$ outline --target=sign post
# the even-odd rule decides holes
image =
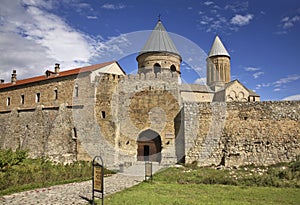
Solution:
[[[152,162],[146,161],[145,164],[145,180],[146,180],[150,179],[152,182]]]
[[[95,192],[99,192],[101,193],[102,205],[104,204],[104,172],[103,161],[101,157],[102,156],[95,156],[93,160],[92,165],[93,169],[92,174],[93,181],[92,182],[92,204],[94,205]]]

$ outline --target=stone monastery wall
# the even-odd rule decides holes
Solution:
[[[44,156],[50,156],[51,160],[57,161],[68,162],[76,160],[76,154],[77,150],[76,143],[76,137],[74,133],[73,127],[71,110],[61,105],[59,109],[44,110],[40,107],[34,110],[17,112],[16,110],[10,113],[0,114],[0,120],[1,124],[0,129],[0,149],[16,149],[29,150],[29,155],[34,158]]]
[[[284,101],[280,102],[249,102],[215,103],[184,103],[185,134],[186,156],[186,163],[191,163],[195,161],[204,166],[213,164],[217,165],[236,166],[248,164],[265,165],[295,160],[296,156],[300,154],[300,101],[287,102]]]
[[[133,75],[121,77],[113,75],[100,75],[91,83],[88,76],[82,78],[78,81],[79,89],[79,96],[75,98],[72,88],[75,84],[70,84],[68,99],[72,98],[72,102],[64,103],[59,101],[64,91],[59,92],[57,104],[48,104],[42,97],[40,104],[33,101],[28,107],[17,107],[13,109],[6,107],[0,113],[0,148],[27,149],[31,157],[46,156],[55,161],[66,162],[77,160],[90,160],[93,156],[101,154],[107,167],[116,167],[120,164],[128,162],[135,162],[138,148],[137,141],[141,133],[146,130],[152,130],[161,136],[162,156],[161,163],[166,164],[174,163],[180,160],[185,156],[185,163],[191,163],[196,161],[201,165],[216,165],[237,166],[247,164],[264,165],[293,160],[300,154],[300,101],[286,102],[216,102],[210,103],[182,102],[176,73],[161,73],[156,76],[151,73],[147,74]],[[53,97],[54,84],[49,90],[49,94]],[[46,89],[41,91],[41,97],[45,95]],[[32,90],[32,99],[37,90]],[[17,96],[22,92],[16,90]],[[60,91],[64,87],[58,87]]]

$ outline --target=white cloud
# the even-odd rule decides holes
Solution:
[[[27,6],[33,6],[42,8],[51,9],[53,8],[54,2],[55,1],[51,1],[35,0],[23,0],[22,3]]]
[[[88,37],[81,33],[75,30],[68,25],[61,19],[57,16],[46,12],[34,7],[30,7],[27,12],[33,20],[33,22],[23,26],[24,34],[27,35],[27,39],[31,39],[36,42],[42,46],[47,48],[49,56],[60,61],[65,61],[69,62],[80,61],[85,62],[89,59],[91,55],[90,48],[88,42]]]
[[[296,24],[300,22],[300,9],[299,9],[297,10],[296,11],[297,14],[290,15],[288,16],[284,16],[281,20],[278,26],[281,30],[280,30],[274,33],[280,35],[287,34],[289,30],[293,28]]]
[[[224,8],[226,9],[224,10],[230,10],[236,13],[238,12],[242,12],[247,10],[249,5],[248,1],[243,1],[245,2],[238,2],[226,5]]]
[[[98,17],[96,16],[87,16],[87,19],[90,19],[95,20],[93,19],[98,19]]]
[[[231,19],[230,23],[231,21],[231,24],[235,25],[242,26],[249,24],[252,19],[253,19],[254,15],[250,14],[245,15],[245,16],[238,14],[237,14]]]
[[[283,78],[280,79],[272,83],[275,87],[279,87],[283,84],[289,83],[293,81],[299,80],[300,79],[300,75],[293,75]]]
[[[264,74],[264,72],[260,72],[262,71],[258,72],[257,72],[253,74],[254,79],[256,79],[260,76]]]
[[[272,91],[278,92],[282,89],[279,88],[276,88]]]
[[[257,84],[255,88],[257,90],[258,90],[263,86],[261,84]]]
[[[287,22],[289,19],[289,17],[285,17],[280,21],[283,22]]]
[[[126,6],[123,4],[113,4],[107,3],[101,6],[103,7],[101,8],[113,10],[117,10],[124,9]]]
[[[207,1],[203,3],[207,6],[214,4],[215,3],[211,1]]]
[[[55,9],[54,5],[43,1],[35,0],[25,0],[27,1],[17,0],[13,1],[9,0],[2,0],[0,10],[1,17],[0,18],[0,60],[1,64],[0,69],[0,78],[9,81],[12,69],[17,69],[18,79],[21,79],[38,75],[42,75],[47,69],[53,69],[55,63],[60,63],[62,70],[79,67],[93,63],[100,59],[100,62],[109,61],[113,60],[117,56],[112,53],[122,53],[122,46],[128,45],[125,35],[114,37],[104,41],[100,36],[94,37],[88,35],[73,28],[63,19],[58,16],[51,13],[51,9]]]
[[[298,95],[294,95],[283,98],[282,100],[289,101],[299,101],[300,99],[300,94],[296,94]]]
[[[300,21],[300,18],[297,14],[296,16],[290,17],[285,17],[281,20],[282,24],[281,25],[283,29],[288,29],[294,26],[294,24]]]
[[[260,68],[252,67],[245,67],[244,70],[247,71],[256,71],[260,70]]]
[[[198,28],[207,32],[211,32],[221,34],[219,33],[224,33],[228,34],[233,31],[235,32],[238,31],[240,26],[246,25],[250,23],[250,22],[254,17],[254,15],[250,14],[245,15],[235,14],[236,12],[246,12],[248,8],[248,2],[243,3],[239,3],[239,2],[231,4],[225,6],[220,6],[215,2],[211,1],[208,1],[204,2],[205,5],[210,6],[211,9],[205,14],[201,11],[198,12],[199,15],[201,15]],[[231,19],[227,17],[229,15],[225,14],[231,11],[236,15],[234,15]]]
[[[206,16],[202,16],[200,21],[199,21],[202,26],[204,25],[207,25],[205,29],[206,29],[206,32],[214,32],[222,30],[228,25],[228,22],[226,18],[220,15],[216,15],[217,18],[212,17],[208,16],[204,15]],[[200,28],[203,29],[202,27]]]
[[[197,78],[194,82],[195,84],[199,84],[204,85],[206,84],[206,77],[202,77],[204,78]]]
[[[281,90],[281,86],[284,84],[286,84],[300,79],[300,75],[292,75],[285,77],[273,82],[268,83],[264,83],[256,85],[256,89],[259,89],[263,87],[268,87],[272,86],[274,87],[274,91],[279,91]]]

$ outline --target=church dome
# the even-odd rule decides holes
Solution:
[[[218,36],[216,36],[216,37],[213,44],[211,49],[208,55],[208,57],[217,56],[225,56],[230,57],[230,56],[223,44]]]
[[[180,56],[180,55],[174,44],[165,28],[160,20],[159,20],[151,34],[146,43],[140,52],[139,55],[150,52],[168,52]]]

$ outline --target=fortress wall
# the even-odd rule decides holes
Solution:
[[[0,112],[0,149],[21,149],[28,150],[31,158],[39,157],[43,156],[48,157],[54,161],[69,162],[76,160],[91,160],[92,156],[99,155],[100,151],[99,146],[94,146],[88,149],[90,145],[100,141],[99,136],[99,131],[95,125],[94,115],[95,95],[94,83],[90,83],[90,78],[85,72],[76,76],[72,76],[48,83],[42,82],[26,87],[18,87],[9,94],[14,95],[21,92],[25,92],[33,98],[37,90],[41,90],[41,103],[32,102],[21,106],[12,104],[7,111]],[[58,98],[55,102],[52,97],[54,88],[58,88]],[[75,95],[74,87],[75,83],[78,85],[78,96]],[[49,95],[49,98],[44,97]]]
[[[62,106],[57,110],[42,110],[41,106],[34,110],[26,111],[13,111],[13,112],[0,115],[0,120],[1,124],[0,129],[0,149],[8,149],[10,148],[14,150],[18,149],[27,150],[29,151],[29,156],[34,158],[43,156],[48,157],[54,161],[69,162],[76,160],[76,141],[74,138],[73,131],[71,110]]]
[[[191,163],[198,160],[199,165],[205,166],[222,164],[228,166],[236,166],[248,164],[266,165],[294,160],[300,153],[300,101],[295,101],[291,102],[285,101],[278,102],[233,102],[222,105],[222,103],[185,103],[184,107],[185,109],[184,115],[185,123],[185,140],[187,145],[192,142],[193,146],[186,148],[186,163]]]
[[[284,101],[276,102],[232,102],[228,103],[220,102],[207,103],[187,102],[182,103],[176,73],[167,73],[161,73],[156,76],[152,73],[132,75],[122,77],[106,74],[96,77],[95,82],[91,83],[89,77],[84,77],[74,80],[80,84],[79,97],[73,98],[72,102],[49,106],[41,104],[28,107],[17,107],[0,113],[0,148],[28,149],[31,157],[47,156],[55,161],[68,162],[76,160],[90,160],[93,156],[101,154],[107,167],[115,167],[122,163],[135,161],[137,152],[136,140],[142,131],[150,129],[160,134],[162,142],[162,163],[167,164],[174,163],[184,156],[187,164],[196,161],[201,165],[220,165],[237,166],[247,164],[264,165],[293,160],[300,154],[300,101],[288,102]],[[74,84],[70,83],[69,90],[65,97],[70,100]]]

